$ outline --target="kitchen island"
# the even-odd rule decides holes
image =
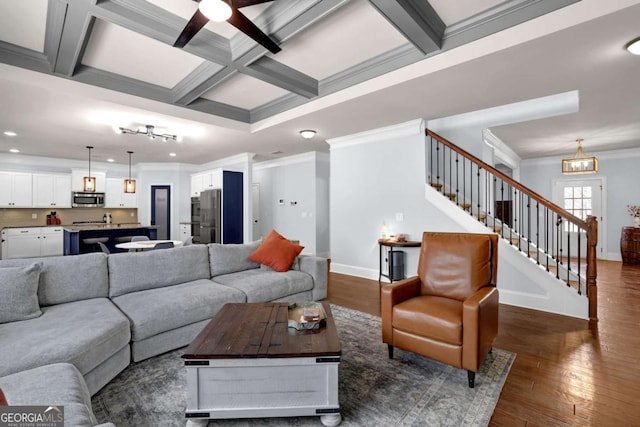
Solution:
[[[123,250],[116,248],[116,244],[130,241],[132,236],[146,236],[153,240],[157,238],[157,226],[143,226],[138,223],[123,223],[115,224],[93,223],[91,224],[77,224],[64,226],[64,255],[72,255],[100,251],[99,245],[96,242],[100,241],[106,245],[111,252],[122,252]]]

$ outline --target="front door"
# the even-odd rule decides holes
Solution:
[[[598,237],[597,258],[605,258],[607,253],[606,244],[606,217],[604,213],[605,201],[605,187],[604,178],[583,178],[579,179],[563,179],[554,181],[553,198],[553,202],[579,218],[584,219],[590,215],[595,216],[598,221]],[[580,239],[581,243],[581,257],[586,256],[586,236]],[[571,233],[576,233],[576,230],[568,228],[568,224],[564,224],[565,230]]]
[[[170,214],[171,203],[170,202],[170,186],[166,185],[151,185],[151,225],[157,226],[157,239],[164,240],[171,239]]]

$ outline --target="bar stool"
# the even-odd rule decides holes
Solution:
[[[109,237],[98,237],[96,238],[88,238],[82,239],[82,241],[84,245],[92,247],[92,252],[100,252],[102,251],[98,243],[106,244],[109,240]]]

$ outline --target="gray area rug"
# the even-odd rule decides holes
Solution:
[[[343,420],[341,426],[486,426],[489,422],[510,368],[515,358],[515,354],[497,349],[489,354],[476,378],[475,389],[467,388],[467,372],[397,349],[392,360],[387,359],[387,346],[381,342],[381,318],[338,306],[331,305],[342,345],[342,356],[339,368],[339,398]],[[183,350],[177,350],[131,365],[92,398],[93,409],[100,422],[112,421],[117,427],[169,426],[184,426],[185,390],[186,378],[181,356]],[[208,426],[322,426],[318,417],[229,420],[211,420]]]

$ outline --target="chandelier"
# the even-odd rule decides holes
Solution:
[[[165,143],[169,140],[178,141],[177,135],[167,134],[159,134],[154,132],[155,127],[152,125],[146,125],[144,130],[133,130],[122,127],[118,127],[118,132],[122,134],[139,134],[146,135],[149,139],[153,140],[157,138],[162,138]]]
[[[596,157],[592,156],[587,156],[582,149],[582,145],[583,139],[580,138],[575,141],[578,143],[578,148],[575,154],[572,158],[562,159],[562,174],[576,174],[597,173],[598,169],[598,161]]]

